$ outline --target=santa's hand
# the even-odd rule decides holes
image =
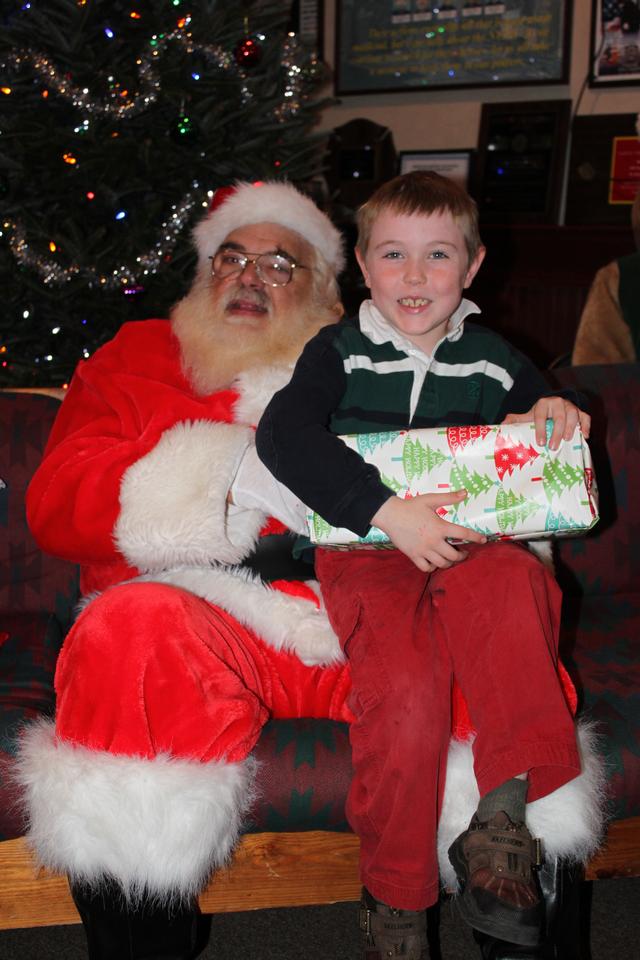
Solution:
[[[330,665],[344,661],[344,657],[337,638],[330,625],[325,612],[321,609],[314,608],[302,616],[293,628],[289,632],[284,642],[283,646],[296,655],[306,666],[321,666]]]

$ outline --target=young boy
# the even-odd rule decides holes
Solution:
[[[316,551],[316,567],[329,617],[350,663],[353,681],[351,733],[354,773],[346,814],[361,841],[362,919],[366,960],[394,955],[427,958],[424,909],[438,900],[439,887],[435,842],[450,731],[453,677],[463,692],[475,731],[474,762],[481,799],[476,815],[448,852],[463,889],[457,901],[462,915],[474,928],[498,939],[528,946],[539,940],[544,909],[532,870],[532,838],[525,824],[525,803],[550,793],[581,772],[573,722],[556,673],[560,593],[549,571],[522,545],[494,541],[439,518],[437,507],[464,499],[465,490],[401,500],[381,482],[378,471],[342,443],[337,434],[534,419],[538,442],[544,442],[546,418],[554,419],[551,447],[572,436],[577,423],[588,436],[589,418],[567,399],[547,395],[548,387],[533,365],[496,334],[465,319],[479,310],[462,296],[484,259],[474,202],[459,186],[435,173],[413,172],[383,185],[359,212],[357,258],[372,296],[360,308],[359,318],[324,328],[306,347],[287,386],[274,397],[259,425],[256,442],[259,455],[278,480],[328,521],[364,536],[372,524],[385,531],[398,550]],[[449,541],[464,538],[464,547]]]

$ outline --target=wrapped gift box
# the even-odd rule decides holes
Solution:
[[[589,447],[578,429],[571,441],[562,441],[558,450],[552,451],[547,447],[553,423],[547,421],[547,443],[538,446],[533,423],[441,428],[345,435],[340,439],[379,469],[383,482],[400,497],[407,498],[426,493],[453,491],[464,488],[469,494],[462,503],[439,508],[437,512],[447,520],[484,533],[491,539],[525,539],[573,535],[589,530],[598,520],[597,491]],[[324,546],[390,546],[387,536],[374,526],[363,539],[347,529],[333,527],[317,514],[310,512],[307,518],[311,541]]]

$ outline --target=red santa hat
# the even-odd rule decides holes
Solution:
[[[215,192],[208,214],[194,229],[193,236],[198,253],[199,266],[204,266],[232,231],[243,226],[266,222],[278,224],[297,233],[313,246],[337,275],[344,267],[343,241],[340,233],[325,214],[307,197],[288,182],[238,182],[235,186],[221,188]]]

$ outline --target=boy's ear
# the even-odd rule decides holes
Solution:
[[[366,286],[370,288],[370,282],[368,272],[366,268],[364,256],[361,250],[356,245],[355,250],[355,255],[363,276]]]
[[[482,263],[485,257],[486,251],[486,247],[480,246],[474,258],[467,269],[463,286],[465,289],[470,286]]]

